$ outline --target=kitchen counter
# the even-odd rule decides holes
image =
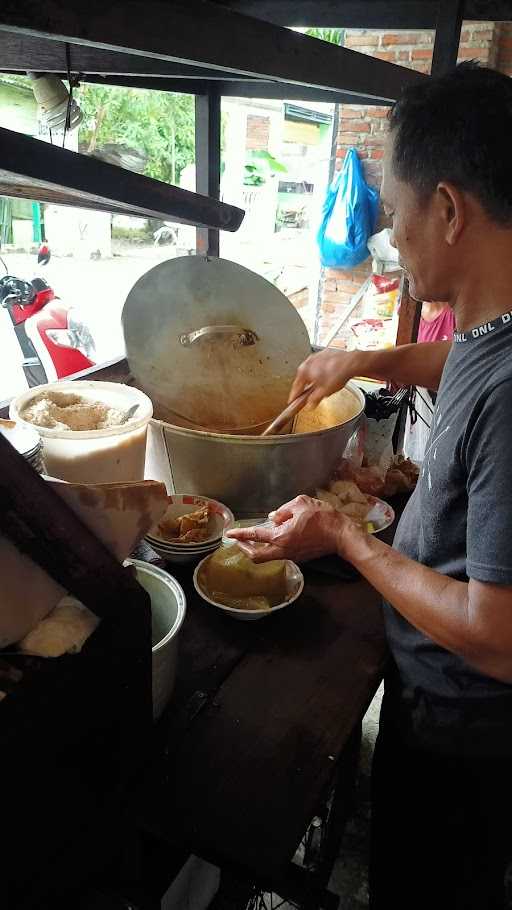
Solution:
[[[334,558],[304,566],[305,590],[299,601],[270,618],[254,623],[233,620],[200,599],[192,586],[192,568],[170,564],[165,568],[181,582],[187,596],[187,615],[180,635],[178,673],[174,696],[156,731],[155,758],[135,799],[138,824],[158,840],[199,855],[262,884],[285,890],[292,869],[291,890],[303,888],[290,862],[309,825],[335,784],[337,791],[327,842],[332,864],[339,849],[357,766],[361,721],[383,677],[387,656],[379,594],[350,568]],[[323,874],[317,884],[326,887],[331,866],[321,858]],[[162,564],[147,547],[136,555]],[[383,535],[391,541],[392,527]]]

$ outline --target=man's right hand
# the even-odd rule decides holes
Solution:
[[[350,379],[361,374],[364,362],[365,352],[358,351],[348,352],[327,348],[322,352],[312,355],[305,360],[298,369],[289,397],[289,401],[293,400],[310,386],[314,386],[306,403],[314,406],[318,405],[322,399],[343,388]]]
[[[400,387],[414,385],[434,390],[438,389],[445,363],[451,348],[451,342],[433,342],[435,343],[410,344],[386,350],[346,352],[329,348],[308,358],[299,368],[288,399],[293,400],[310,386],[313,386],[307,403],[316,406],[325,397],[343,388],[349,380],[355,377],[364,377],[390,383]]]

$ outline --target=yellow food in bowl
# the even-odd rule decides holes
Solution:
[[[205,593],[210,599],[234,609],[253,610],[268,610],[286,600],[287,594],[286,564],[285,560],[276,560],[261,564],[255,564],[236,546],[220,548],[208,558],[201,573],[200,583]]]

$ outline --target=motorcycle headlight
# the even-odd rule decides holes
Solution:
[[[86,357],[91,360],[95,358],[96,350],[94,340],[88,327],[77,314],[70,311],[68,314],[68,329],[52,329],[47,331],[48,336],[53,343],[59,346],[72,348],[78,350]]]

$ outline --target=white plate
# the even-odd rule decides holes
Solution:
[[[155,534],[155,528],[150,537],[164,546],[170,545],[175,549],[195,549],[214,542],[220,540],[225,529],[233,524],[234,518],[233,513],[222,503],[208,497],[191,494],[172,494],[169,498],[169,503],[164,518],[177,518],[208,505],[209,509],[209,529],[212,535],[204,541],[196,542],[186,542],[181,544]]]
[[[365,520],[373,523],[376,529],[369,533],[377,534],[384,530],[388,527],[392,525],[395,519],[395,514],[393,509],[388,503],[383,500],[373,496],[367,495],[367,499],[370,505],[370,508]]]
[[[269,610],[244,610],[232,608],[213,600],[206,595],[201,588],[199,582],[199,574],[203,565],[209,557],[205,557],[195,568],[193,579],[195,589],[202,599],[213,606],[229,615],[234,619],[245,621],[253,621],[265,618],[286,607],[298,599],[302,592],[304,587],[304,578],[300,569],[295,563],[290,560],[286,560],[286,576],[288,588],[288,596],[286,601],[273,607]]]

